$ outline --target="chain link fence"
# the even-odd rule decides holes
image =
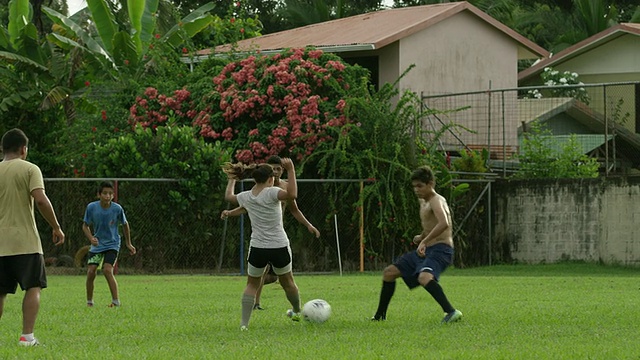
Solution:
[[[131,228],[132,242],[138,253],[132,256],[122,245],[117,270],[138,273],[244,273],[245,264],[251,231],[248,216],[220,220],[219,213],[230,206],[223,199],[225,183],[211,187],[221,195],[216,200],[208,202],[203,199],[192,199],[187,207],[176,206],[172,200],[181,190],[181,181],[168,179],[108,179],[115,184],[115,201],[122,205]],[[297,222],[287,209],[284,213],[284,224],[291,243],[295,271],[320,272],[354,271],[360,268],[361,236],[360,223],[356,215],[355,204],[358,199],[360,182],[352,180],[315,181],[299,180],[298,206],[305,216],[321,233],[320,239],[308,232],[307,228]],[[46,192],[52,203],[66,237],[65,243],[58,247],[52,245],[50,227],[40,215],[36,216],[47,263],[50,267],[49,273],[83,273],[86,265],[86,255],[89,243],[82,231],[83,216],[88,203],[97,200],[97,187],[102,179],[45,179]],[[337,192],[330,186],[339,186],[344,197],[331,199]],[[242,190],[240,185],[250,189],[250,184],[238,185],[237,192]]]
[[[637,173],[640,168],[640,82],[528,87],[449,94],[422,94],[423,107],[427,110],[437,110],[434,115],[425,116],[422,124],[424,128],[436,131],[452,125],[441,139],[439,145],[445,151],[457,152],[463,149],[480,150],[489,149],[492,168],[506,176],[518,168],[517,156],[524,136],[534,121],[541,122],[552,134],[549,142],[559,150],[569,141],[569,137],[573,134],[584,153],[598,159],[601,165],[601,172],[605,175]],[[562,94],[574,94],[572,98]]]

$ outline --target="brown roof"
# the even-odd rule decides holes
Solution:
[[[467,2],[448,3],[383,10],[315,24],[240,41],[237,45],[237,50],[244,51],[258,50],[263,51],[277,51],[287,48],[302,48],[308,46],[312,46],[329,51],[373,50],[378,49],[426,28],[463,11],[468,11],[477,16],[516,41],[526,51],[542,57],[548,57],[548,52],[534,43]],[[231,48],[227,45],[216,47],[215,52],[227,52]],[[207,55],[211,53],[211,49],[200,50],[197,55]]]
[[[640,35],[640,24],[636,23],[622,23],[609,28],[565,49],[554,55],[537,63],[529,68],[522,71],[518,74],[518,81],[523,81],[542,72],[545,67],[554,66],[564,62],[602,45],[607,43],[617,38],[626,34]]]

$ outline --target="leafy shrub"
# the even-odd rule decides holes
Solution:
[[[537,123],[533,123],[530,130],[526,135],[522,147],[521,152],[518,157],[520,161],[520,168],[515,176],[519,178],[594,178],[598,176],[599,165],[596,159],[588,157],[586,154],[582,153],[576,137],[572,135],[569,140],[559,151],[554,149],[552,145],[553,138],[550,130],[546,129],[541,125]]]
[[[359,82],[360,78],[368,77],[366,71],[358,66],[347,66],[337,56],[308,48],[287,50],[282,53],[271,56],[251,57],[227,64],[221,73],[212,80],[218,86],[211,99],[218,105],[219,113],[202,110],[196,117],[194,124],[199,127],[201,135],[206,138],[232,141],[237,149],[235,156],[238,161],[249,163],[262,160],[273,154],[293,156],[299,160],[312,153],[319,144],[331,140],[327,127],[339,127],[349,122],[343,112],[350,86]]]
[[[428,164],[436,173],[438,191],[449,200],[465,191],[465,184],[455,186],[452,181],[453,175],[449,170],[446,156],[437,146],[439,137],[447,131],[448,127],[435,131],[421,129],[422,117],[434,114],[421,111],[421,101],[415,93],[408,91],[400,92],[396,84],[386,84],[377,92],[369,89],[363,84],[352,84],[354,90],[346,100],[344,115],[349,121],[340,127],[328,128],[327,132],[333,140],[323,143],[309,156],[305,158],[302,169],[303,176],[333,179],[363,179],[361,190],[344,183],[325,183],[325,191],[330,194],[327,200],[332,211],[327,217],[337,214],[339,218],[348,219],[351,226],[346,229],[346,238],[355,238],[359,237],[357,225],[361,216],[365,219],[364,234],[366,254],[371,268],[378,268],[380,263],[388,263],[396,256],[413,248],[412,238],[421,231],[418,211],[419,205],[411,186],[410,175],[416,167]],[[409,73],[410,67],[403,75]]]

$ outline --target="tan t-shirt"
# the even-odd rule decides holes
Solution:
[[[36,165],[21,159],[14,159],[0,162],[0,256],[6,256],[37,253],[43,254],[42,247],[34,216],[34,202],[31,192],[36,189],[44,189],[44,183],[41,171]]]

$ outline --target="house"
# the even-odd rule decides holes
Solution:
[[[634,23],[623,23],[609,28],[582,41],[550,57],[519,73],[518,80],[520,86],[529,86],[541,83],[540,76],[544,69],[549,67],[562,72],[567,71],[579,73],[579,80],[586,84],[619,83],[614,85],[607,86],[605,91],[603,87],[595,86],[586,88],[592,99],[603,99],[599,101],[592,101],[589,105],[598,112],[604,114],[610,114],[616,111],[616,106],[621,114],[629,114],[624,126],[631,132],[640,133],[640,24]]]
[[[357,64],[370,69],[374,85],[395,82],[404,71],[415,63],[415,67],[399,83],[399,89],[412,91],[417,94],[428,95],[484,90],[490,88],[513,88],[517,86],[517,60],[548,58],[548,52],[467,2],[448,3],[384,10],[316,24],[239,41],[233,50],[266,54],[278,52],[287,48],[313,46],[324,51],[335,53],[349,63]],[[461,142],[479,146],[505,144],[517,146],[516,117],[508,119],[507,131],[488,135],[487,124],[482,122],[470,123],[465,122],[468,116],[458,118],[455,114],[449,114],[446,121],[458,122],[476,133],[465,132],[443,138],[443,147],[449,149],[461,148]],[[199,51],[193,61],[198,62],[209,56],[230,51],[230,46],[221,46],[213,49]],[[438,103],[431,104],[427,98],[425,105],[434,108]],[[516,102],[515,94],[509,101]],[[470,118],[475,119],[472,108]]]
[[[316,24],[244,40],[238,42],[235,51],[253,52],[258,50],[263,54],[278,52],[284,49],[310,46],[337,54],[349,62],[362,62],[379,75],[371,81],[377,83],[393,82],[412,64],[416,65],[410,76],[402,81],[401,88],[435,94],[486,89],[491,81],[495,87],[516,87],[517,60],[543,58],[548,56],[548,52],[467,2],[448,3],[383,10]],[[232,50],[228,44],[216,48],[199,51],[196,58],[209,56],[213,53],[222,53]]]
[[[528,99],[518,99],[519,120],[518,135],[520,146],[530,127],[534,121],[543,124],[545,129],[549,130],[550,134],[546,140],[548,145],[555,151],[561,151],[568,142],[570,137],[574,137],[582,153],[598,159],[604,172],[627,173],[638,173],[637,169],[640,169],[640,138],[621,124],[611,124],[607,122],[605,116],[579,100],[570,97],[555,98]]]

